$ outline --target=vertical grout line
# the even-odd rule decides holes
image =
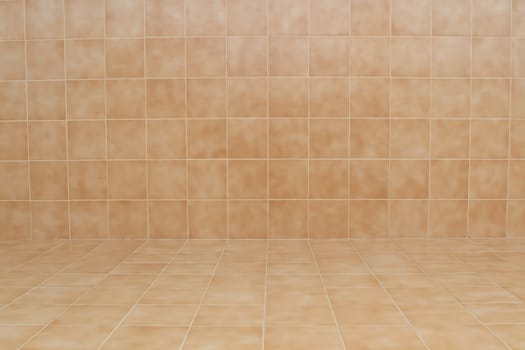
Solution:
[[[66,12],[66,0],[62,0],[62,4],[63,36],[63,43],[64,75],[64,88],[65,110],[65,153],[66,157],[65,161],[66,165],[66,174],[67,196],[67,208],[68,230],[68,236],[70,241],[72,237],[71,230],[71,207],[70,184],[70,175],[69,142],[69,118],[68,114],[67,91],[67,84],[68,80],[67,69],[67,58],[66,51],[67,47],[66,34],[66,20],[65,16]]]
[[[308,157],[307,162],[307,221],[306,225],[307,229],[307,238],[311,240],[311,229],[310,225],[311,209],[311,195],[310,184],[311,162],[311,147],[310,143],[311,133],[311,122],[310,99],[311,95],[310,91],[311,85],[310,83],[311,79],[310,67],[311,55],[311,47],[310,24],[310,7],[311,1],[307,0],[307,75],[306,79],[307,85],[307,132],[308,137],[307,142],[308,147],[307,154]]]
[[[145,101],[144,106],[144,125],[145,145],[144,145],[146,153],[145,154],[145,166],[146,170],[145,175],[146,196],[145,200],[146,208],[146,237],[149,241],[150,237],[150,217],[149,213],[150,209],[149,188],[149,160],[148,137],[148,112],[147,108],[148,104],[148,97],[147,74],[147,57],[146,52],[147,48],[146,43],[146,25],[147,17],[146,15],[147,11],[146,4],[147,0],[143,0],[143,62],[144,76],[143,74],[144,82]]]
[[[317,270],[317,275],[321,283],[324,295],[328,304],[329,310],[336,327],[339,340],[344,350],[347,350],[346,344],[338,321],[331,301],[325,284],[323,276],[320,269],[319,264],[317,260],[317,257],[314,252],[311,245],[311,241],[307,241],[307,243],[310,253],[315,265],[315,269]]]
[[[184,0],[184,83],[185,87],[184,92],[185,96],[184,107],[185,133],[185,196],[186,218],[186,239],[190,238],[189,212],[190,208],[189,191],[189,153],[188,130],[189,125],[188,116],[188,92],[187,63],[188,59],[187,46],[187,13],[188,15],[187,2],[190,0]]]
[[[348,64],[348,69],[347,86],[348,92],[347,115],[348,119],[347,146],[347,194],[346,200],[347,206],[346,210],[347,222],[347,239],[351,239],[351,191],[351,152],[351,130],[352,126],[351,105],[352,92],[351,94],[352,72],[352,46],[353,42],[352,37],[352,0],[348,0],[348,48],[348,54],[347,58]]]
[[[474,5],[473,7],[474,0],[470,0],[470,63],[469,82],[470,86],[469,97],[469,125],[468,136],[469,140],[468,151],[467,193],[467,211],[466,224],[467,228],[466,237],[468,240],[470,237],[470,210],[471,198],[470,194],[471,180],[470,182],[471,174],[472,136],[472,110],[473,88],[473,69],[472,65],[473,53],[473,13]]]
[[[510,194],[511,186],[510,188],[511,172],[511,148],[512,126],[512,92],[514,71],[513,66],[513,47],[514,43],[513,32],[513,0],[510,0],[510,38],[510,65],[509,69],[510,73],[509,80],[509,100],[507,120],[508,120],[507,161],[507,177],[506,200],[506,211],[505,234],[505,238],[510,238],[509,225],[510,211],[510,200],[511,196]]]
[[[266,69],[266,103],[267,137],[267,148],[266,171],[266,239],[270,239],[270,156],[271,158],[270,151],[270,104],[269,99],[270,83],[269,60],[269,3],[270,0],[265,0],[266,12]]]
[[[173,256],[165,265],[160,272],[158,272],[145,289],[142,294],[138,297],[136,301],[109,333],[102,342],[97,349],[99,350],[103,348],[109,340],[115,333],[124,323],[124,322],[133,311],[134,311],[141,300],[150,290],[154,284],[158,277],[162,276],[170,264],[174,262],[176,258],[178,253],[188,244],[186,240],[175,252]],[[134,251],[130,253],[127,257],[131,256],[148,243],[144,240]],[[119,263],[117,266],[121,264]]]
[[[430,100],[428,118],[429,122],[428,129],[428,176],[427,199],[427,228],[426,237],[428,240],[431,236],[431,183],[432,179],[431,175],[432,165],[432,138],[433,110],[432,105],[433,107],[433,33],[433,7],[434,3],[433,0],[430,0],[430,67],[430,74],[429,78],[430,90]]]
[[[387,199],[387,209],[386,238],[389,239],[390,237],[390,211],[391,213],[390,207],[392,206],[392,202],[390,194],[391,188],[391,179],[390,179],[392,172],[392,0],[388,1],[388,172]]]
[[[225,203],[226,208],[226,239],[229,240],[230,238],[230,214],[229,216],[230,209],[229,172],[230,157],[229,156],[230,152],[229,147],[229,128],[230,124],[229,107],[229,91],[228,87],[229,77],[228,58],[229,38],[229,34],[228,11],[229,5],[228,0],[225,0],[225,15],[224,19],[225,23],[225,68],[225,102],[226,116],[225,120],[226,124],[225,132],[226,140],[226,189],[225,193],[226,197]]]
[[[26,23],[27,19],[26,10],[26,3],[24,0],[23,5],[23,10],[24,14],[23,23],[24,50],[25,86],[25,97],[26,119],[26,136],[27,158],[28,189],[28,193],[29,197],[28,199],[29,219],[29,228],[30,240],[34,239],[33,238],[33,229],[32,206],[31,177],[30,145],[29,138],[29,79],[28,70],[27,47],[27,32]]]
[[[103,0],[103,4],[104,10],[103,14],[104,18],[103,24],[104,42],[104,114],[105,116],[104,121],[105,125],[104,129],[105,135],[105,148],[106,186],[106,231],[106,239],[109,239],[111,237],[110,232],[111,227],[110,224],[110,215],[109,180],[109,153],[108,130],[108,121],[107,86],[107,55],[106,20],[106,0]]]

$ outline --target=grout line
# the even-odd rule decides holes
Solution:
[[[307,35],[306,33],[307,41],[307,73],[306,77],[307,83],[307,149],[307,193],[306,197],[307,207],[306,226],[307,231],[306,233],[309,240],[311,237],[311,206],[310,199],[312,198],[311,191],[311,180],[310,178],[311,168],[311,113],[310,107],[311,91],[310,93],[311,85],[311,40],[310,36],[311,30],[310,28],[311,24],[311,16],[310,9],[311,1],[307,0]]]
[[[268,240],[266,242],[265,264],[265,277],[264,298],[263,312],[262,333],[262,350],[266,349],[265,348],[266,326],[267,313],[268,293],[268,274],[269,248],[270,244]]]
[[[406,315],[402,310],[391,294],[388,290],[382,283],[374,271],[370,266],[365,258],[364,259],[359,250],[354,248],[356,253],[359,257],[364,263],[370,272],[373,277],[386,294],[388,295],[391,300],[393,304],[406,322],[406,325],[412,329],[419,339],[420,341],[426,349],[430,349],[424,340],[418,329],[410,322]],[[401,250],[401,254],[404,256],[403,250]]]
[[[470,83],[469,92],[469,129],[468,136],[469,140],[468,151],[468,163],[467,186],[467,211],[466,216],[466,239],[471,238],[470,231],[471,222],[470,221],[471,185],[471,166],[472,144],[472,108],[473,104],[472,100],[473,84],[472,75],[473,77],[473,63],[472,65],[473,57],[473,18],[474,0],[470,0],[470,60],[469,85]]]
[[[64,123],[65,129],[65,152],[66,174],[67,198],[67,208],[68,230],[68,236],[71,241],[72,236],[71,227],[71,213],[70,176],[69,141],[69,129],[67,91],[67,80],[68,76],[67,69],[67,56],[66,52],[67,48],[66,35],[66,20],[65,16],[66,8],[66,0],[62,0],[63,34],[63,44],[64,76],[63,84],[64,88],[65,112],[65,119]]]
[[[387,209],[386,238],[391,238],[390,235],[391,211],[392,202],[390,201],[391,195],[390,196],[392,186],[391,182],[392,166],[392,0],[388,0],[388,5],[388,73],[388,117],[389,115],[388,124],[388,172],[387,179],[388,183],[387,188]]]
[[[147,54],[146,56],[147,48],[146,42],[147,18],[147,11],[146,4],[147,0],[143,0],[143,57],[144,83],[144,131],[145,143],[144,147],[145,151],[145,195],[146,217],[146,236],[149,241],[150,237],[150,212],[149,189],[149,158],[148,135],[148,102],[147,69]]]
[[[429,120],[428,131],[428,164],[427,162],[428,170],[428,178],[427,197],[427,228],[426,237],[428,240],[431,236],[431,217],[432,213],[431,208],[431,188],[433,159],[432,158],[432,128],[433,120],[432,122],[433,100],[433,55],[433,10],[434,0],[430,0],[430,60],[429,65],[430,63],[429,90],[429,111],[428,116]]]
[[[333,320],[335,324],[341,345],[342,345],[344,350],[348,349],[347,348],[341,330],[341,326],[340,326],[334,310],[334,308],[330,299],[328,293],[326,286],[324,282],[324,279],[319,266],[317,257],[314,252],[311,245],[311,241],[308,239],[307,243],[310,253],[315,265],[317,271],[317,275],[320,279],[323,291]]]
[[[65,309],[52,318],[46,323],[42,325],[38,324],[41,328],[16,349],[22,349],[31,341],[39,335],[57,319],[64,314],[73,306],[74,302],[80,298],[85,293],[81,293],[75,300],[65,307]],[[66,269],[70,265],[74,264],[74,260],[73,262],[67,264],[61,269],[51,274],[46,278],[36,285],[14,299],[10,303],[4,306],[15,304],[14,303],[16,300],[28,294],[37,288],[44,285],[48,281],[56,275],[60,273]],[[65,244],[63,244],[53,247],[34,258],[36,258],[61,247]],[[104,243],[100,243],[95,246],[86,253],[81,256],[79,260],[87,256],[95,249]],[[88,292],[89,288],[87,288],[86,293]]]
[[[228,68],[229,56],[228,54],[229,50],[229,45],[228,28],[229,30],[228,11],[229,4],[228,0],[224,0],[225,6],[225,14],[224,18],[225,22],[225,68],[226,76],[224,84],[225,92],[225,121],[226,155],[225,165],[226,171],[225,196],[226,228],[226,239],[229,240],[230,238],[230,191],[229,187],[230,183],[229,174],[230,159],[229,129],[230,125],[229,108],[229,90],[228,86],[229,76],[229,66]]]
[[[270,80],[269,57],[269,53],[270,47],[269,40],[270,36],[269,31],[269,1],[266,1],[265,4],[266,15],[265,19],[266,27],[266,75],[265,79],[266,83],[266,116],[267,134],[266,177],[266,239],[270,239],[271,228],[270,227],[270,200],[269,202],[270,194],[270,161],[271,157],[270,150],[270,131],[271,127],[270,122]],[[264,346],[264,340],[263,343]]]
[[[511,189],[511,164],[512,166],[511,157],[511,150],[512,126],[513,122],[512,115],[512,94],[514,70],[513,67],[513,47],[514,43],[513,32],[513,0],[510,0],[510,9],[511,7],[510,16],[510,64],[509,68],[510,72],[509,77],[509,90],[508,113],[508,131],[507,138],[508,136],[507,145],[507,177],[506,200],[506,207],[505,230],[505,237],[507,238],[511,237],[511,233],[509,231],[510,209]]]
[[[226,241],[223,246],[220,254],[217,259],[217,261],[210,276],[208,283],[203,293],[200,301],[194,313],[191,321],[185,334],[180,347],[179,350],[183,349],[188,338],[190,332],[196,319],[201,307],[203,304],[210,287],[214,278],[219,265],[226,249],[227,245]]]
[[[26,125],[26,140],[27,154],[26,152],[27,160],[25,160],[27,165],[28,185],[28,196],[29,224],[29,230],[30,240],[33,240],[33,215],[32,202],[31,179],[31,168],[30,153],[29,130],[29,79],[27,52],[27,23],[26,3],[24,0],[23,5],[23,14],[24,12],[23,25],[24,49],[24,60],[25,78],[24,82],[25,86],[25,97],[26,119],[25,121]]]
[[[189,126],[188,111],[188,76],[187,72],[188,60],[187,28],[188,8],[188,0],[184,0],[184,83],[185,87],[184,106],[185,135],[185,185],[186,217],[186,238],[190,239],[190,219],[189,182],[189,151],[188,130]]]
[[[348,96],[347,113],[348,118],[347,147],[347,193],[346,200],[347,206],[346,210],[347,222],[347,239],[351,239],[351,222],[352,218],[351,205],[351,174],[352,170],[351,163],[351,156],[352,152],[351,145],[352,116],[351,111],[352,89],[351,90],[352,80],[351,74],[352,70],[352,49],[353,45],[352,34],[352,1],[348,1],[348,54],[347,58],[348,66],[348,70],[347,87],[348,91],[347,98]]]
[[[107,87],[107,40],[104,40],[104,114],[105,116],[104,121],[105,155],[105,172],[106,177],[105,181],[106,189],[106,238],[109,239],[111,238],[111,230],[110,199],[109,163],[108,119]],[[103,28],[104,38],[106,35],[106,0],[103,0],[104,13],[103,15],[104,19]]]
[[[116,331],[124,324],[124,322],[133,311],[134,311],[138,304],[151,288],[156,280],[161,276],[170,264],[174,262],[176,258],[178,253],[188,244],[188,240],[185,240],[181,246],[177,248],[172,257],[170,261],[166,263],[166,264],[162,270],[156,274],[149,274],[152,275],[157,275],[151,281],[142,294],[138,298],[135,303],[126,313],[106,337],[98,348],[99,350],[103,348]],[[128,257],[136,253],[140,249],[147,244],[148,241],[144,241],[144,242],[128,255],[126,257],[124,260]],[[115,266],[116,267],[120,265],[120,263]],[[106,275],[111,275],[111,272]]]

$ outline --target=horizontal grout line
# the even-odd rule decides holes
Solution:
[[[356,201],[440,201],[455,201],[459,202],[476,201],[525,201],[525,198],[477,198],[473,197],[467,198],[356,198],[352,197],[338,198],[274,198],[234,198],[230,197],[228,198],[149,198],[127,199],[101,198],[87,199],[13,199],[0,199],[0,202],[18,202],[20,203],[35,202],[47,203],[52,202],[74,203],[97,202],[101,203],[110,202],[227,202],[239,202],[258,201],[262,202],[269,201],[320,201],[324,202],[331,201],[335,202]]]
[[[0,160],[0,163],[57,163],[76,162],[80,163],[85,162],[151,162],[174,161],[225,161],[276,161],[318,161],[390,161],[425,161],[429,162],[436,161],[490,161],[524,161],[525,158],[438,158],[434,157],[424,158],[355,158],[348,157],[342,158],[284,158],[268,158],[264,157],[260,158],[152,158],[104,158],[82,159],[23,159],[16,159],[10,160],[8,159]]]
[[[1,38],[0,43],[5,42],[18,42],[65,41],[108,40],[127,40],[162,39],[187,39],[210,38],[224,39],[231,38],[325,38],[347,38],[351,40],[353,38],[415,38],[419,39],[432,38],[462,38],[466,39],[475,38],[475,39],[492,38],[525,39],[525,37],[514,33],[504,34],[480,35],[460,34],[452,35],[428,33],[416,35],[412,34],[402,34],[384,33],[375,35],[346,33],[336,34],[305,33],[299,34],[277,33],[244,34],[233,33],[225,33],[221,35],[195,35],[187,34],[163,36],[142,34],[143,35],[123,36],[90,36],[84,37],[64,36],[45,38],[25,37],[27,38],[15,38],[11,39]]]
[[[0,80],[0,83],[19,82],[19,83],[26,82],[30,83],[35,82],[62,82],[85,81],[124,81],[129,80],[133,81],[140,80],[226,80],[249,79],[302,79],[325,79],[329,78],[334,79],[378,79],[401,80],[411,79],[414,80],[525,80],[525,76],[521,77],[509,76],[422,76],[409,76],[357,75],[254,75],[222,75],[218,76],[189,76],[186,78],[182,76],[157,77],[153,76],[121,77],[116,77],[70,78],[48,79],[6,79]]]

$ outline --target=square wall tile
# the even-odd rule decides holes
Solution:
[[[67,83],[67,93],[68,119],[101,119],[106,116],[105,103],[106,103],[105,84],[104,80],[69,80]]]
[[[266,35],[267,31],[267,0],[261,0],[245,1],[243,0],[228,0],[228,35]]]
[[[29,134],[29,158],[32,160],[66,160],[67,147],[66,138],[67,136],[66,125],[64,121],[60,121],[56,122],[52,121],[41,122],[30,122],[28,126]]]
[[[391,12],[390,5],[390,1],[386,0],[371,1],[363,0],[351,0],[351,33],[354,35],[388,35],[390,32],[390,16]]]
[[[106,10],[105,14],[106,18],[106,32],[107,36],[112,37],[139,36],[144,35],[144,0],[106,0]]]
[[[2,162],[0,165],[0,200],[29,200],[29,167],[27,163],[23,162]]]
[[[153,239],[179,239],[187,237],[187,226],[186,201],[149,201],[149,237]]]
[[[30,82],[28,85],[28,117],[32,120],[61,120],[66,119],[65,87],[64,82],[56,82]]]
[[[230,78],[228,81],[228,112],[230,117],[235,118],[245,118],[266,117],[267,115],[268,94],[267,93],[268,87],[267,78]]]
[[[184,34],[185,22],[185,4],[184,0],[146,0],[146,36],[181,36]]]
[[[469,198],[486,199],[504,199],[507,195],[507,161],[493,160],[472,160],[470,166]]]
[[[487,35],[502,36],[510,34],[511,8],[511,0],[505,0],[498,1],[494,0],[474,0],[472,3],[472,25],[473,35],[480,35],[478,36]]]
[[[91,40],[66,40],[66,68],[67,78],[73,79],[104,78],[105,70],[104,66],[105,58],[105,51],[104,40],[100,39],[95,39]]]
[[[147,92],[147,108],[146,112],[148,118],[181,118],[185,116],[186,108],[186,90],[185,81],[181,79],[156,79],[154,80],[147,80],[146,86]]]
[[[310,237],[314,239],[317,238],[348,238],[348,200],[318,200],[310,202]]]
[[[28,156],[28,139],[27,126],[25,123],[15,122],[5,122],[0,124],[0,160],[27,160]]]
[[[269,123],[269,156],[272,158],[306,158],[308,154],[308,119],[272,119]]]
[[[188,162],[188,196],[192,199],[222,199],[226,198],[226,161],[222,160],[192,160]]]
[[[390,131],[390,121],[387,119],[352,119],[350,126],[350,156],[353,158],[388,158],[389,152],[389,145],[390,139],[389,135]]]
[[[271,200],[269,206],[269,237],[273,239],[276,238],[308,238],[308,206],[307,201],[301,200]]]
[[[228,212],[229,218],[229,235],[230,239],[240,239],[244,238],[253,239],[266,239],[268,234],[268,202],[265,200],[233,200],[229,202],[229,208]]]
[[[421,199],[428,198],[428,180],[429,173],[428,169],[429,165],[429,161],[419,160],[392,160],[390,168],[390,198],[409,199]]]
[[[67,170],[67,166],[66,162],[47,161],[45,162],[30,162],[30,175],[31,199],[36,200],[68,200]],[[48,181],[53,178],[52,182]]]
[[[69,166],[69,195],[71,199],[85,200],[90,199],[107,199],[107,165],[105,161],[84,161],[82,162],[71,162]]]
[[[269,164],[269,192],[270,198],[306,198],[308,191],[308,162],[305,160],[271,160]]]
[[[348,160],[311,160],[310,163],[309,176],[310,198],[329,199],[340,199],[348,197]]]
[[[308,37],[299,37],[271,36],[269,39],[268,53],[269,57],[269,76],[303,76],[308,74]]]
[[[0,225],[4,228],[0,234],[0,239],[31,239],[30,218],[30,205],[28,201],[26,202],[17,201],[13,202],[3,201],[0,204]]]
[[[146,41],[146,77],[153,78],[184,77],[186,65],[185,51],[186,39],[178,38],[148,38]]]
[[[0,30],[0,39],[5,40],[9,40],[24,39],[24,2],[5,2],[0,5],[0,23],[4,23]]]
[[[145,161],[111,161],[109,164],[108,175],[109,173],[109,198],[118,200],[129,199],[146,199],[146,174],[147,170]]]
[[[390,227],[389,238],[420,238],[427,237],[428,207],[428,200],[395,200],[390,202]]]
[[[229,76],[265,76],[267,73],[267,41],[266,37],[228,37],[228,72]]]
[[[145,201],[111,201],[109,205],[110,225],[109,237],[113,239],[145,239],[147,236],[147,205]]]
[[[186,126],[184,120],[148,120],[147,123],[147,151],[149,159],[164,159],[177,158],[181,159],[186,157]]]
[[[106,42],[106,66],[107,76],[111,78],[136,78],[144,76],[144,39],[108,39]]]
[[[102,121],[72,121],[68,123],[68,155],[70,160],[104,159],[106,156],[106,148],[105,123]]]
[[[309,71],[311,76],[344,76],[348,75],[349,69],[349,39],[346,37],[326,37],[320,36],[310,38],[310,45],[309,49],[310,53],[310,60]]]
[[[430,197],[434,199],[467,199],[468,195],[468,191],[469,161],[465,160],[431,160],[430,181]]]
[[[349,33],[350,11],[350,5],[351,1],[345,0],[324,1],[322,0],[314,0],[310,2],[310,13],[316,15],[310,17],[310,33],[316,35],[346,35]]]
[[[227,149],[227,121],[224,119],[194,119],[188,121],[187,131],[188,137],[188,156],[191,158],[225,158]]]
[[[474,238],[481,237],[479,238],[488,237],[505,237],[506,217],[506,200],[471,200],[469,204],[469,237]]]
[[[392,35],[429,35],[431,30],[431,8],[432,0],[392,0],[391,4],[392,8],[391,16],[392,24]]]
[[[388,200],[350,200],[350,238],[386,238],[388,234]]]
[[[104,33],[105,4],[104,0],[70,0],[65,2],[66,37],[71,38],[91,38],[102,37]]]
[[[192,36],[216,36],[225,35],[226,31],[226,0],[196,0],[188,3],[186,13],[186,25],[187,35]]]
[[[467,215],[468,201],[436,200],[430,201],[430,237],[435,238],[465,238],[467,234]]]
[[[71,236],[72,239],[104,239],[108,238],[108,206],[106,201],[75,201],[70,203]]]
[[[64,34],[64,1],[60,0],[38,0],[34,1],[25,1],[26,23],[26,35],[28,39],[46,39],[63,38]]]
[[[268,16],[269,30],[270,34],[277,34],[296,35],[307,34],[308,30],[308,6],[307,2],[300,0],[268,0]]]
[[[41,80],[64,79],[65,75],[64,54],[64,40],[42,40],[40,41],[28,41],[26,50],[27,54],[27,75],[30,80]],[[11,75],[18,74],[16,69],[12,71]],[[16,61],[19,62],[12,65],[15,67],[23,61]]]
[[[221,200],[219,201],[189,201],[189,238],[206,238],[211,239],[220,238],[225,239],[227,236],[227,218],[226,201]]]
[[[310,157],[315,158],[345,158],[348,154],[348,120],[344,119],[314,119],[310,121]]]
[[[150,199],[182,199],[186,198],[186,160],[150,160],[148,163],[148,193]]]
[[[228,164],[228,194],[229,198],[238,199],[261,199],[266,198],[267,192],[267,183],[268,179],[267,168],[267,160],[230,160]]]
[[[43,201],[41,202],[35,202],[31,204],[32,239],[37,240],[68,239],[69,237],[68,203],[64,201]]]
[[[470,35],[471,4],[471,0],[442,0],[440,1],[432,2],[432,33],[435,35],[448,35],[453,36],[466,35]]]
[[[0,64],[0,80],[22,80],[26,78],[25,58],[26,58],[24,41],[2,41],[0,44],[0,51],[1,55]]]
[[[389,163],[385,160],[350,160],[350,198],[355,199],[383,199],[388,198],[388,191]]]
[[[4,82],[0,84],[0,100],[4,101],[0,107],[0,120],[26,120],[26,83],[24,82]]]
[[[261,119],[230,119],[228,122],[228,156],[231,158],[267,158],[267,145],[268,131],[267,120]]]

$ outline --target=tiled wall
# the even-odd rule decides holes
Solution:
[[[20,0],[0,0],[0,238],[247,238],[508,237],[525,236],[525,0]]]

